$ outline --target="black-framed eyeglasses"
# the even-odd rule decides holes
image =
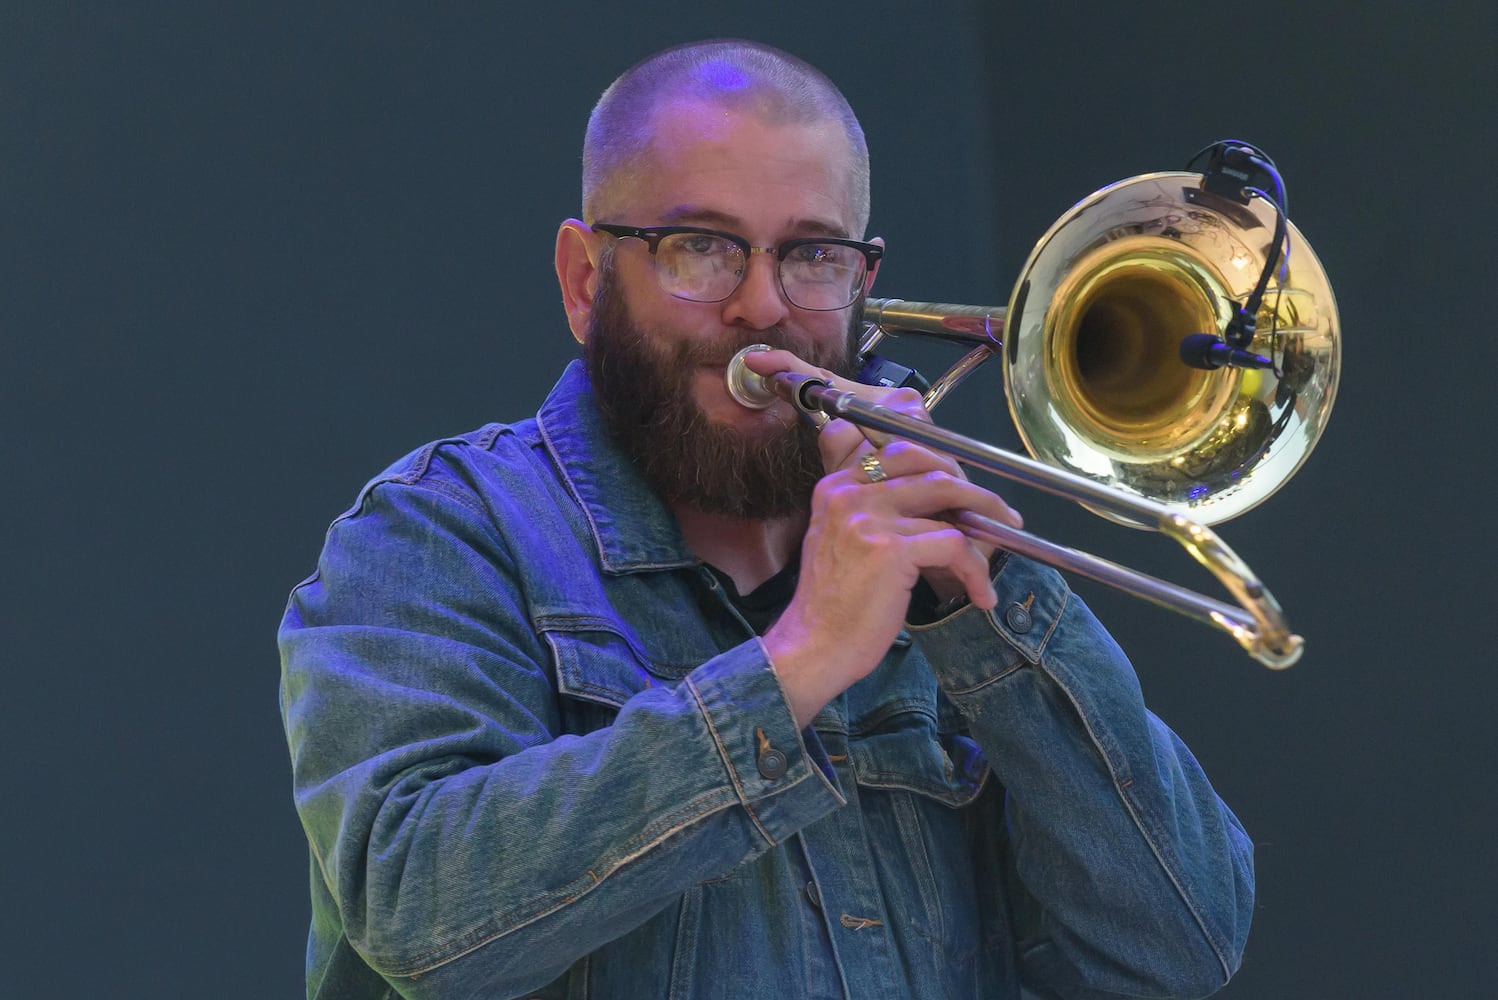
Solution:
[[[621,238],[636,238],[645,242],[652,257],[658,284],[669,294],[688,301],[711,303],[729,299],[742,281],[751,253],[772,254],[777,260],[777,279],[787,300],[798,308],[815,311],[830,311],[845,308],[860,299],[868,270],[883,256],[881,246],[843,238],[815,237],[789,239],[774,247],[755,247],[745,238],[729,233],[696,227],[674,226],[640,228],[608,224],[595,224],[590,228]]]

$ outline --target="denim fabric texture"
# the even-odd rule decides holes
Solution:
[[[429,444],[376,477],[330,528],[316,573],[294,589],[281,628],[281,703],[292,756],[295,803],[311,847],[312,922],[307,957],[309,998],[387,998],[1019,998],[1021,989],[1064,998],[1207,996],[1225,982],[1239,963],[1253,907],[1252,844],[1181,741],[1144,707],[1132,666],[1054,570],[1014,557],[1002,563],[995,611],[966,607],[935,623],[908,626],[881,665],[799,732],[762,645],[684,542],[672,516],[607,440],[580,365],[571,365],[535,419]]]

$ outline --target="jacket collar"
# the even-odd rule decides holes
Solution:
[[[624,573],[694,566],[700,561],[688,549],[674,516],[640,475],[633,462],[613,445],[596,404],[582,361],[572,360],[536,415],[540,435],[565,484],[589,520],[605,573]]]

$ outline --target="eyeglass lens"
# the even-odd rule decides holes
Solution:
[[[680,233],[661,238],[655,254],[658,279],[663,289],[674,296],[694,301],[713,302],[728,298],[741,282],[745,267],[745,250],[741,245],[719,236],[701,233]],[[867,264],[862,252],[846,245],[812,243],[795,246],[778,265],[778,279],[788,300],[797,307],[810,310],[836,310],[851,304],[858,297]]]

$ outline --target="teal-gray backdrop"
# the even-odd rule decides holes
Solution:
[[[879,291],[908,298],[1003,304],[1033,241],[1076,199],[1114,179],[1180,165],[1205,142],[1234,135],[1266,147],[1286,174],[1293,216],[1329,271],[1341,305],[1347,359],[1337,413],[1312,461],[1274,500],[1222,530],[1278,594],[1310,643],[1303,663],[1280,675],[1256,666],[1219,634],[1095,587],[1080,586],[1135,658],[1150,702],[1186,738],[1258,841],[1260,911],[1233,998],[1489,997],[1498,992],[1493,960],[1492,652],[1493,328],[1495,9],[1491,2],[1225,5],[944,2],[459,5],[118,4],[9,1],[0,13],[0,573],[2,662],[4,995],[255,998],[299,995],[306,914],[306,852],[290,802],[273,635],[287,590],[312,567],[324,527],[370,474],[424,439],[530,413],[572,352],[548,259],[557,221],[577,211],[578,148],[590,103],[620,69],[658,47],[701,36],[744,35],[784,47],[827,69],[862,115],[874,157],[874,230],[890,244]],[[1055,500],[1007,491],[1041,533],[1193,583],[1203,578],[1168,543],[1108,526]],[[994,371],[939,412],[957,430],[1014,445]],[[906,356],[931,369],[946,355],[918,344]]]

